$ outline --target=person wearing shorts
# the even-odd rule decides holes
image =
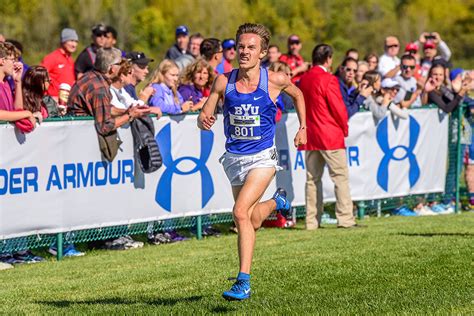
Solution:
[[[304,98],[300,90],[292,83],[286,74],[268,71],[260,65],[267,52],[268,45],[271,34],[264,25],[246,23],[239,27],[236,34],[239,68],[218,76],[215,81],[208,99],[198,117],[198,127],[204,130],[210,130],[216,119],[214,113],[218,101],[224,97],[224,130],[226,138],[226,151],[220,160],[232,186],[234,199],[233,216],[238,232],[239,272],[230,290],[223,293],[223,297],[228,300],[243,300],[249,298],[251,293],[250,282],[250,273],[255,241],[255,233],[269,214],[275,210],[287,213],[290,209],[290,204],[283,189],[277,189],[272,199],[261,202],[262,197],[279,168],[276,150],[274,146],[276,105],[275,100],[283,90],[294,99],[295,107],[299,118],[300,126],[294,140],[295,147],[306,143],[306,126]]]

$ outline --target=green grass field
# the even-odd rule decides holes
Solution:
[[[220,296],[232,284],[226,279],[237,274],[236,235],[231,235],[158,246],[146,246],[142,249],[125,251],[91,251],[84,257],[20,266],[10,270],[0,271],[0,313],[17,314],[62,314],[66,313],[85,314],[198,314],[221,313],[254,314],[406,314],[474,314],[473,265],[474,235],[474,212],[458,215],[412,218],[371,218],[364,221],[366,228],[351,230],[342,230],[330,225],[316,232],[306,232],[301,225],[292,230],[266,229],[258,232],[252,277],[253,296],[246,302],[226,302]]]

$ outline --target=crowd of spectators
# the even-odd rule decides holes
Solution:
[[[99,24],[91,28],[91,43],[73,59],[80,39],[74,29],[66,28],[60,32],[58,48],[43,58],[40,65],[28,67],[22,59],[22,46],[18,41],[6,39],[0,34],[0,121],[12,121],[19,130],[25,133],[31,132],[46,117],[69,115],[95,117],[95,129],[100,137],[108,137],[119,127],[141,117],[154,113],[158,119],[164,114],[177,115],[200,110],[209,96],[211,85],[218,74],[227,73],[235,67],[238,49],[234,39],[205,38],[201,33],[190,34],[188,27],[183,25],[177,27],[175,31],[175,43],[168,49],[164,58],[150,58],[138,51],[124,52],[117,48],[117,31],[111,26]],[[474,73],[453,67],[450,49],[438,33],[423,32],[416,41],[407,43],[402,53],[399,38],[387,35],[383,44],[384,53],[380,56],[370,52],[361,60],[359,50],[354,48],[349,49],[338,67],[329,70],[337,76],[340,90],[349,118],[362,109],[372,112],[375,123],[381,120],[389,112],[397,119],[406,119],[408,115],[406,110],[428,104],[435,104],[444,112],[452,112],[463,101],[473,106],[472,100],[466,94],[473,89],[472,80]],[[271,44],[261,65],[273,71],[285,72],[297,86],[302,75],[314,66],[304,60],[300,54],[303,44],[299,36],[293,33],[288,37],[286,53],[282,53],[277,45]],[[276,101],[278,115],[293,108],[292,100],[283,92]],[[468,129],[472,124],[464,124]]]

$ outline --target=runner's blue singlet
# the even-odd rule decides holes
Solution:
[[[226,151],[236,154],[253,154],[273,146],[275,131],[275,123],[276,107],[274,103],[271,99],[268,92],[268,73],[266,69],[260,67],[260,77],[258,87],[253,93],[241,93],[237,91],[235,83],[238,75],[238,69],[232,70],[226,88],[224,106],[224,130],[226,138]]]

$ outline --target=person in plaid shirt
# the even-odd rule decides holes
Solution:
[[[93,116],[95,119],[95,126],[98,133],[105,136],[109,134],[119,127],[131,121],[136,118],[144,116],[150,113],[148,106],[137,106],[129,108],[124,114],[112,118],[111,110],[112,106],[111,103],[112,97],[110,89],[111,78],[117,75],[122,57],[121,56],[121,51],[115,48],[100,48],[97,52],[97,56],[94,66],[94,70],[87,72],[75,83],[71,89],[68,101],[68,109],[69,113],[79,116]]]

